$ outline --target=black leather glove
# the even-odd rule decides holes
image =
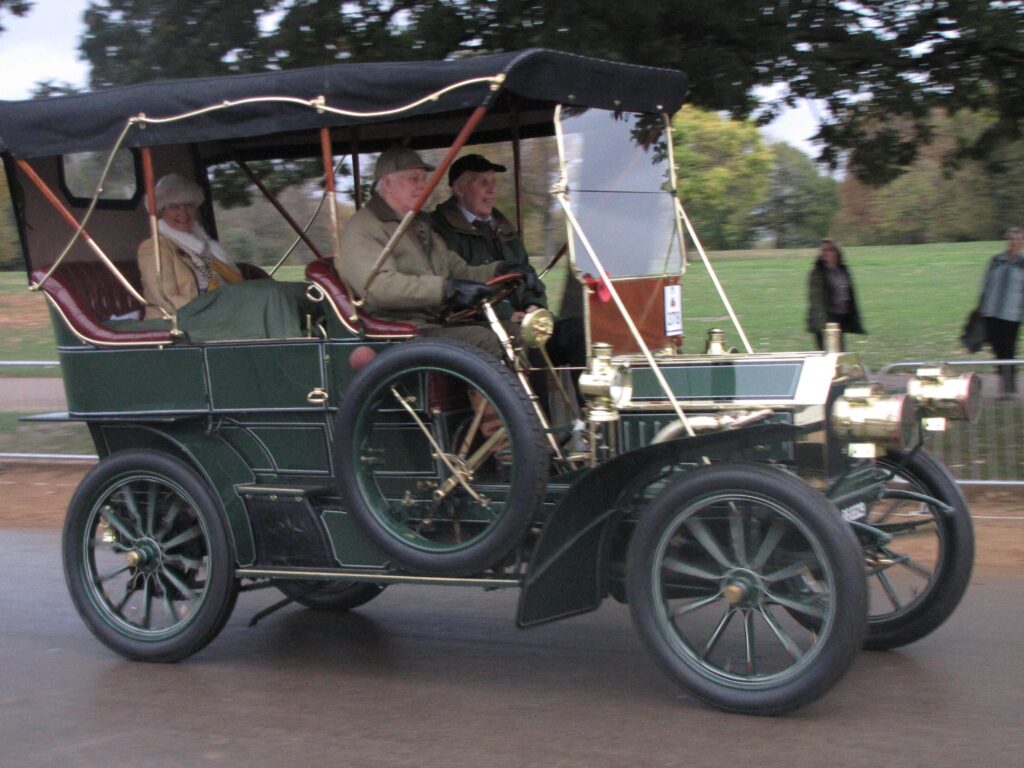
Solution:
[[[543,295],[545,292],[545,286],[540,280],[534,268],[530,264],[522,265],[509,261],[502,261],[497,263],[495,274],[497,276],[512,272],[519,272],[523,274],[524,280],[524,287],[529,292],[538,295]]]
[[[457,310],[475,306],[480,302],[494,294],[495,289],[482,283],[454,278],[449,278],[446,284],[444,302],[447,307]]]

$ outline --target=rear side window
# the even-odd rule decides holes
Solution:
[[[109,152],[96,151],[67,154],[61,158],[60,181],[66,196],[73,205],[83,206],[90,203],[109,157]],[[98,202],[98,207],[122,208],[133,208],[137,205],[141,192],[137,155],[131,149],[121,149],[115,154]]]

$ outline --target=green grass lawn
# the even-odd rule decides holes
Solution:
[[[0,411],[0,452],[81,454],[82,455],[95,454],[95,447],[89,434],[88,428],[84,423],[38,422],[21,422],[17,420],[22,416],[28,414]]]
[[[57,360],[54,339],[44,299],[41,293],[27,290],[27,278],[22,271],[9,272],[0,272],[0,361]],[[59,376],[59,369],[31,369],[0,367],[0,376],[21,375],[46,376]]]
[[[852,275],[862,319],[869,335],[846,337],[848,349],[860,352],[865,362],[875,370],[887,363],[905,360],[946,360],[966,357],[958,342],[963,321],[979,295],[982,275],[989,257],[1002,249],[1000,241],[909,246],[856,247],[845,249],[844,256]],[[811,250],[738,252],[710,254],[713,265],[755,351],[788,351],[814,348],[814,338],[805,331],[807,278],[815,252]],[[698,254],[694,254],[684,284],[684,307],[688,350],[701,350],[708,327],[723,327],[729,345],[742,347]]]

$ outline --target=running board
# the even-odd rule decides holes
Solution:
[[[518,588],[522,586],[523,580],[518,577],[458,577],[422,576],[380,571],[273,567],[248,567],[235,569],[235,577],[252,579],[267,578],[323,581],[366,582],[381,584],[402,583],[434,585],[480,587],[487,589]]]

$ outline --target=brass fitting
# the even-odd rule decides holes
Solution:
[[[841,352],[841,344],[842,334],[840,324],[831,322],[825,324],[823,331],[823,344],[825,352],[837,354]]]
[[[554,328],[554,317],[548,309],[538,308],[525,314],[521,321],[520,338],[527,347],[534,348],[540,348],[548,342],[553,334]]]
[[[618,410],[629,403],[632,397],[632,377],[627,365],[612,363],[612,345],[596,341],[592,346],[592,356],[589,370],[582,373],[578,383],[580,392],[587,400],[587,416],[589,420],[600,422],[616,421],[619,417]]]
[[[977,420],[981,407],[981,380],[976,374],[970,373],[956,375],[945,367],[919,368],[907,384],[907,393],[915,402],[922,415],[926,417],[935,417],[972,422]]]
[[[722,355],[726,353],[724,345],[724,334],[722,330],[718,328],[711,328],[708,332],[705,348],[705,354],[712,355]]]
[[[853,442],[872,443],[880,447],[900,449],[909,446],[914,439],[917,420],[914,401],[907,395],[899,394],[889,395],[878,383],[849,386],[833,405],[832,422],[837,433]]]

